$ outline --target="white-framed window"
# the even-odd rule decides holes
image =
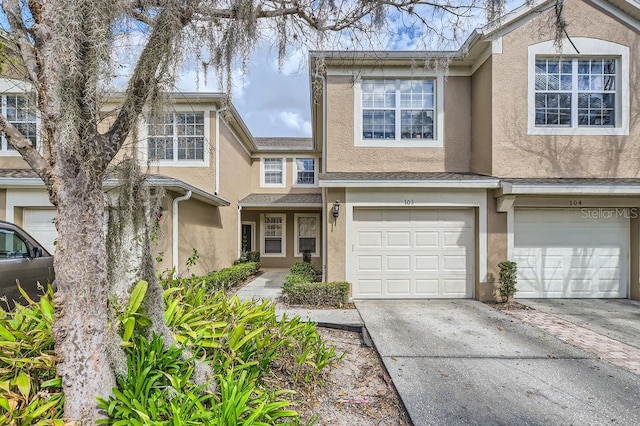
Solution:
[[[162,164],[181,163],[208,164],[207,134],[207,126],[205,122],[205,114],[201,112],[189,112],[176,112],[164,114],[159,117],[152,117],[147,120],[147,154],[149,161],[158,162]]]
[[[319,215],[315,214],[295,214],[294,217],[295,252],[297,256],[302,256],[305,251],[307,250],[315,257],[319,256],[320,226],[319,228]]]
[[[2,114],[9,122],[15,126],[17,130],[33,144],[37,148],[37,119],[35,101],[34,95],[24,94],[4,94],[0,96]],[[13,148],[3,136],[0,142],[0,155],[19,155],[17,151]]]
[[[294,158],[293,165],[294,169],[293,176],[293,186],[317,186],[317,159],[313,158]]]
[[[444,85],[441,76],[421,76],[398,78],[373,75],[368,75],[356,80],[354,92],[355,146],[388,147],[441,147],[443,143],[444,106],[442,93]]]
[[[615,127],[616,123],[616,58],[537,58],[535,64],[535,126],[542,126],[586,127],[590,126]]]
[[[261,217],[261,255],[267,257],[286,257],[286,214],[263,214]]]
[[[627,135],[629,130],[629,51],[628,47],[607,41],[579,37],[571,39],[577,50],[569,42],[563,45],[562,51],[558,52],[552,41],[537,44],[529,47],[528,133],[546,135]]]
[[[273,158],[265,157],[261,159],[261,186],[266,187],[285,187],[286,171],[286,162],[285,158]]]

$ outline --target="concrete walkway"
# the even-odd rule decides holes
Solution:
[[[532,327],[476,301],[468,300],[390,300],[384,301],[357,301],[356,305],[413,423],[417,425],[491,425],[496,424],[539,425],[597,424],[640,425],[640,382],[637,375],[599,360],[591,354],[571,346],[537,328]]]
[[[356,309],[320,309],[298,308],[290,308],[277,301],[282,293],[282,287],[285,276],[289,273],[288,269],[263,269],[263,273],[258,277],[244,286],[235,293],[242,300],[246,299],[255,300],[273,300],[276,304],[276,314],[280,317],[285,316],[289,318],[296,315],[307,321],[311,321],[316,323],[321,326],[351,329],[360,329],[362,325],[362,321],[358,312]]]

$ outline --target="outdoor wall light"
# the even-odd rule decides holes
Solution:
[[[340,204],[339,200],[335,200],[337,201],[333,204],[332,211],[333,218],[336,219],[339,217],[340,211]]]

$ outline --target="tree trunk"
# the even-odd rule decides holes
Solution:
[[[115,376],[109,360],[107,348],[109,344],[108,320],[106,254],[103,219],[104,205],[101,174],[78,168],[76,176],[56,176],[55,191],[58,210],[57,220],[58,238],[55,261],[57,292],[55,297],[56,311],[53,328],[56,354],[58,358],[57,370],[62,379],[65,397],[64,412],[65,420],[83,425],[94,425],[98,419],[107,417],[97,407],[96,396],[107,398],[116,384]],[[71,164],[66,164],[59,169],[69,173]]]

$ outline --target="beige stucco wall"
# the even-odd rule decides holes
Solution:
[[[345,199],[345,190],[341,188],[327,188],[326,191],[326,215],[324,224],[327,228],[327,269],[326,273],[328,281],[345,281],[346,241],[346,232],[347,234],[344,206],[343,210],[338,218],[335,221],[331,213],[331,209],[336,199],[343,203]]]
[[[491,175],[491,165],[492,145],[491,147],[492,109],[492,81],[491,68],[492,60],[490,56],[472,76],[471,81],[471,165],[471,171],[477,173]]]
[[[255,237],[254,246],[255,250],[260,251],[261,221],[261,214],[269,213],[270,214],[286,214],[285,249],[286,257],[272,257],[262,255],[260,262],[262,267],[267,268],[288,268],[297,262],[302,261],[302,256],[295,255],[295,237],[294,222],[296,213],[315,214],[321,215],[321,211],[317,210],[264,210],[242,210],[242,222],[255,222]],[[320,231],[317,243],[318,256],[313,256],[312,261],[316,266],[321,267],[322,240]]]
[[[0,156],[0,169],[29,169],[30,167],[22,158],[21,156]]]
[[[605,13],[582,1],[573,0],[565,2],[564,8],[566,19],[569,25],[567,30],[570,37],[588,37],[615,42],[630,47],[630,134],[626,136],[549,136],[527,135],[527,114],[528,46],[541,42],[554,39],[553,29],[549,23],[553,22],[552,9],[503,37],[502,44],[503,54],[494,54],[492,63],[493,75],[492,89],[493,97],[493,174],[503,177],[636,177],[640,172],[640,77],[640,35]]]
[[[354,108],[354,89],[351,76],[328,76],[327,82],[327,172],[403,171],[415,172],[436,171],[470,171],[471,109],[471,79],[467,77],[458,77],[450,76],[444,80],[444,147],[436,148],[408,148],[354,147],[354,114],[359,114]]]
[[[476,296],[479,300],[495,300],[495,287],[497,283],[499,275],[498,263],[507,260],[508,243],[507,234],[507,214],[498,212],[496,209],[497,205],[494,192],[490,190],[487,193],[487,281],[479,283],[479,287]]]
[[[316,158],[318,174],[322,169],[321,160],[316,153],[310,154],[284,154],[281,156],[274,154],[265,155],[265,157],[272,158],[285,158],[285,182],[286,186],[282,187],[261,187],[261,158],[253,158],[251,170],[251,192],[254,193],[315,193],[320,193],[319,187],[294,187],[293,183],[294,177],[294,159],[299,158]]]

